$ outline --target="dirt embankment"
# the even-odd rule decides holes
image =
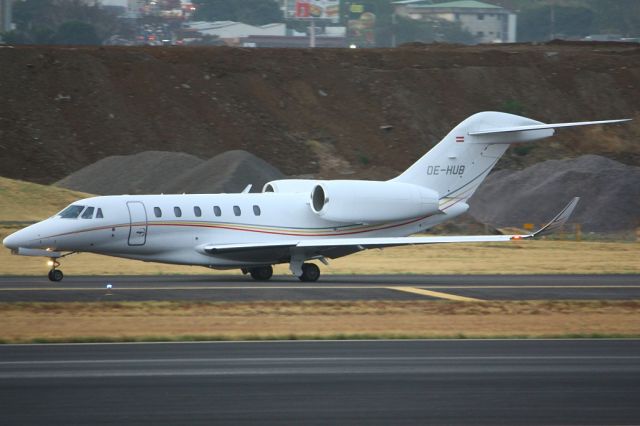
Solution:
[[[313,174],[318,177],[350,176],[384,178],[409,165],[465,117],[480,110],[506,110],[549,122],[629,117],[640,118],[640,48],[636,45],[554,44],[547,45],[463,46],[424,45],[382,50],[349,50],[109,47],[68,48],[58,47],[0,47],[0,176],[50,183],[104,157],[153,150],[185,152],[206,159],[231,149],[245,149],[265,159],[287,174]],[[526,166],[542,159],[556,159],[586,153],[605,155],[628,164],[640,165],[640,119],[627,125],[562,131],[555,140],[512,152],[500,163],[500,167]]]

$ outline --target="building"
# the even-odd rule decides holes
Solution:
[[[339,21],[340,0],[276,0],[285,19],[318,19],[337,24]]]
[[[144,10],[146,5],[146,1],[144,0],[127,0],[127,12],[131,17],[138,18],[142,15],[143,10]]]
[[[196,21],[183,24],[183,29],[186,34],[190,33],[202,36],[213,36],[217,37],[229,45],[236,45],[240,43],[240,40],[252,36],[286,36],[286,24],[282,23],[274,23],[261,26],[255,26],[243,23],[230,21],[217,21],[213,22],[201,21]]]
[[[401,0],[393,2],[396,15],[412,19],[425,21],[436,20],[444,20],[452,22],[459,22],[462,28],[472,34],[479,43],[489,43],[516,42],[516,35],[517,15],[502,7],[478,1],[471,0],[455,1],[434,4],[427,0]]]
[[[309,36],[250,36],[245,38],[239,39],[239,45],[244,47],[289,48],[309,48],[311,44],[311,40]],[[347,39],[343,36],[317,36],[313,42],[317,48],[344,48],[348,47]]]
[[[11,31],[13,29],[12,22],[12,0],[0,0],[0,33],[5,32]]]

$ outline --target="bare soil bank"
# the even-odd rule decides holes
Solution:
[[[0,47],[0,175],[49,184],[106,156],[157,150],[182,152],[206,159],[231,149],[244,149],[263,158],[287,174],[313,174],[318,177],[351,176],[385,178],[408,166],[466,116],[482,110],[505,110],[548,122],[633,117],[640,118],[640,48],[634,44],[557,43],[542,45],[465,46],[416,45],[395,49],[348,50],[336,49],[256,49],[133,47]],[[626,125],[564,131],[552,142],[543,142],[525,150],[512,150],[499,167],[527,166],[543,159],[555,159],[587,153],[603,155],[627,164],[640,165],[640,119]]]

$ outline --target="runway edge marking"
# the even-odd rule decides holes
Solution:
[[[416,294],[438,298],[457,301],[470,302],[478,302],[483,301],[480,299],[461,296],[429,290],[413,287],[407,287],[395,286],[393,287],[387,287],[388,289]]]

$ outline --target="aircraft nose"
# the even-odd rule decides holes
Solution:
[[[3,239],[3,245],[8,248],[11,249],[18,249],[19,247],[20,238],[18,234],[19,232],[20,231],[13,233]]]
[[[30,248],[36,241],[39,235],[35,233],[36,229],[34,229],[35,225],[32,225],[28,227],[17,231],[13,233],[6,237],[3,241],[3,245],[8,248],[14,250],[20,248]]]

